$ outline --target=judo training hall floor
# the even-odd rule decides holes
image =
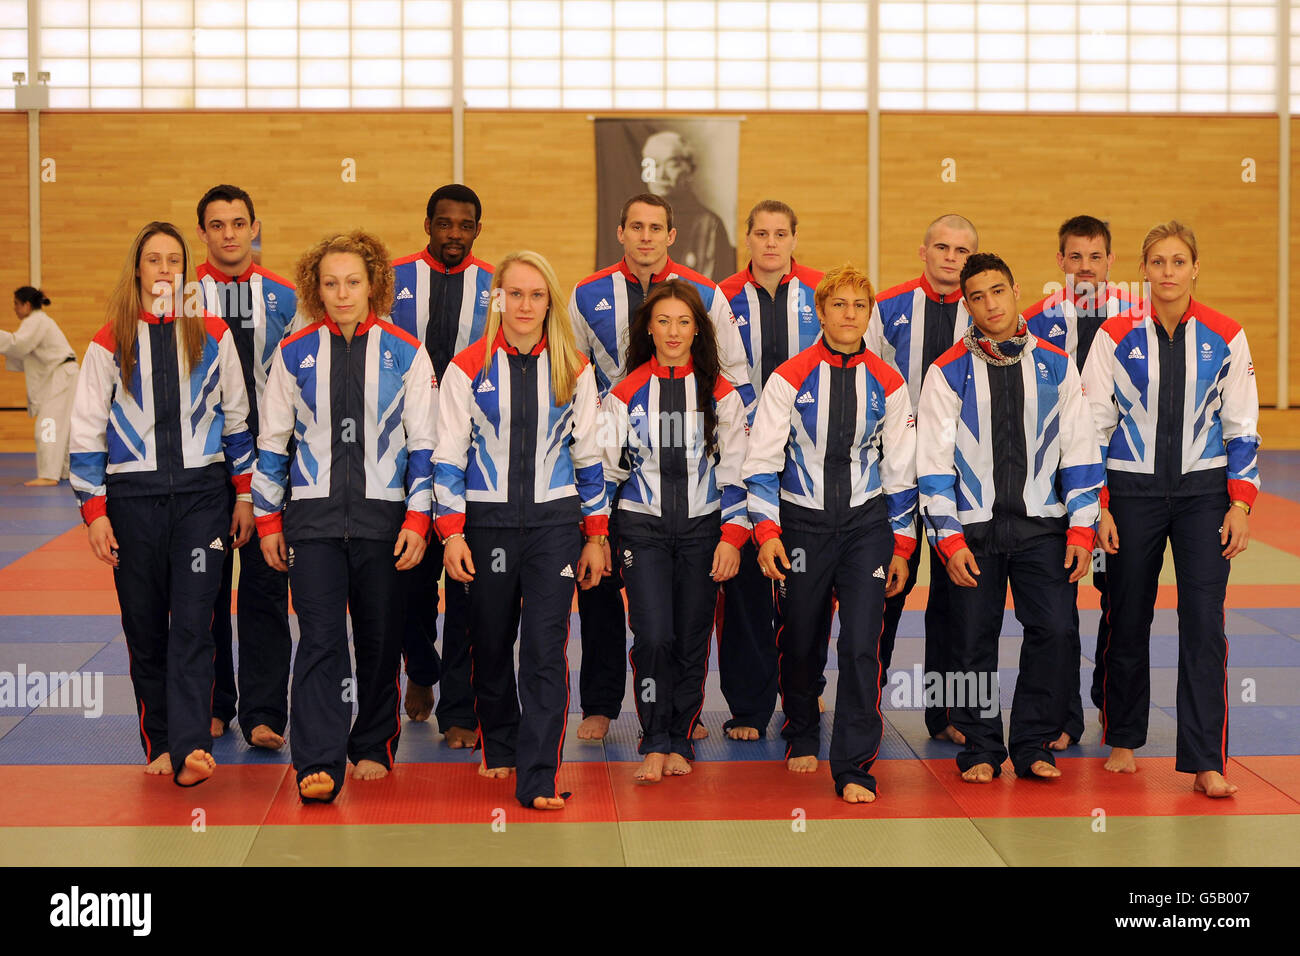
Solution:
[[[875,770],[881,790],[876,804],[851,807],[836,799],[825,761],[814,776],[784,770],[778,713],[762,742],[726,741],[720,728],[725,715],[714,662],[707,682],[704,721],[711,736],[699,744],[693,774],[652,785],[635,783],[637,724],[630,695],[605,742],[577,741],[578,713],[570,717],[559,786],[573,796],[560,814],[525,810],[513,798],[513,783],[479,778],[475,753],[448,750],[432,724],[404,724],[395,772],[383,782],[349,782],[333,806],[300,806],[287,753],[251,750],[234,730],[216,742],[217,775],[194,790],[145,774],[111,570],[91,557],[69,487],[26,489],[30,455],[0,454],[0,680],[11,684],[0,711],[0,865],[659,865],[1295,865],[1300,859],[1300,535],[1300,451],[1261,454],[1265,489],[1251,521],[1251,548],[1234,562],[1228,600],[1231,780],[1241,788],[1236,797],[1213,802],[1191,791],[1191,777],[1173,771],[1177,645],[1172,560],[1166,558],[1151,640],[1152,696],[1149,737],[1134,777],[1103,772],[1096,710],[1088,710],[1085,738],[1059,761],[1065,775],[1055,782],[1016,781],[1010,770],[989,786],[963,784],[954,766],[955,747],[927,739],[920,709],[894,706],[887,688],[885,733]],[[102,675],[102,693],[87,708],[50,706],[15,685],[21,675],[53,672]],[[925,567],[899,629],[893,670],[910,675],[922,663]],[[1080,586],[1083,696],[1087,704],[1097,617],[1096,594],[1086,580]],[[1021,628],[1008,610],[1003,630],[1000,682],[1003,707],[1008,707],[1016,673]],[[831,648],[822,749],[825,757],[834,707],[835,655]],[[570,651],[574,707],[581,650],[575,615]]]

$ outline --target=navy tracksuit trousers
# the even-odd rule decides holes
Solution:
[[[1104,744],[1133,750],[1145,744],[1150,704],[1150,630],[1166,542],[1171,542],[1177,580],[1179,636],[1176,767],[1179,772],[1226,771],[1228,724],[1226,676],[1228,646],[1224,625],[1224,609],[1230,561],[1222,556],[1219,528],[1229,505],[1226,492],[1188,497],[1155,498],[1111,496],[1109,508],[1118,530],[1119,550],[1107,558],[1111,629],[1109,643],[1098,655],[1105,672],[1100,686]]]
[[[299,540],[290,544],[290,578],[301,634],[293,666],[293,702],[290,743],[298,781],[313,772],[326,771],[336,783],[327,803],[342,790],[348,761],[371,760],[391,769],[400,737],[399,669],[404,616],[405,582],[394,566],[393,541],[353,538]],[[347,616],[351,617],[356,668],[354,677],[348,651]],[[353,721],[353,702],[358,710]]]
[[[135,497],[107,495],[107,512],[117,540],[119,565],[114,573],[139,720],[141,740],[148,761],[170,752],[174,772],[181,771],[186,757],[195,749],[210,750],[215,670],[212,611],[220,585],[231,517],[224,490]]]
[[[618,718],[626,689],[627,671],[626,663],[628,622],[622,590],[624,585],[620,570],[621,562],[614,559],[612,572],[591,589],[578,591],[578,605],[582,653],[579,680],[580,702],[583,716],[604,716],[612,720]],[[609,541],[612,555],[620,554],[617,521],[617,504],[609,524]]]
[[[724,730],[737,726],[755,727],[763,737],[774,711],[778,689],[776,635],[780,625],[772,580],[765,576],[758,564],[756,547],[751,540],[741,550],[740,569],[735,577],[723,583],[716,603],[715,624],[718,637],[718,665],[721,690],[732,716],[724,725]]]
[[[439,729],[445,734],[452,726],[474,731],[478,727],[473,708],[473,692],[470,685],[469,638],[467,629],[468,593],[466,586],[449,578],[445,580],[441,657],[435,647],[437,634],[438,581],[443,569],[443,547],[436,536],[429,542],[423,561],[407,575],[408,591],[403,646],[408,680],[430,688],[436,683],[439,687],[436,713]]]
[[[781,734],[787,742],[787,757],[816,756],[819,750],[820,722],[817,700],[827,655],[829,631],[825,626],[825,613],[833,593],[838,597],[840,621],[838,644],[839,673],[829,765],[839,795],[848,783],[858,783],[875,792],[877,784],[870,770],[878,754],[883,728],[880,710],[881,674],[879,647],[883,627],[884,591],[895,540],[886,519],[815,533],[786,526],[781,537],[792,567],[775,589],[782,622],[778,637],[780,691],[785,719]],[[801,552],[805,569],[798,570],[796,551]]]
[[[569,698],[567,647],[570,614],[582,541],[576,525],[519,529],[468,526],[465,531],[476,573],[469,592],[469,619],[471,675],[485,765],[489,768],[516,767],[516,797],[523,806],[532,807],[535,797],[556,797],[556,779],[561,761]],[[519,635],[519,672],[517,684],[514,669],[515,633]]]
[[[645,537],[625,535],[619,540],[633,641],[630,653],[636,709],[642,726],[641,754],[673,752],[693,761],[694,753],[691,735],[703,708],[704,690],[718,586],[710,576],[717,537]]]
[[[1009,752],[1017,777],[1031,776],[1029,766],[1040,759],[1055,764],[1054,754],[1046,745],[1060,734],[1067,702],[1061,691],[1061,672],[1069,651],[1071,614],[1076,589],[1067,582],[1064,534],[1035,538],[1015,553],[975,553],[980,572],[972,589],[951,584],[948,592],[952,623],[951,671],[945,671],[945,694],[954,727],[966,736],[966,748],[956,756],[958,768],[963,772],[980,763],[991,764],[997,777]],[[1013,699],[1008,746],[1004,742],[998,687],[998,647],[1008,584],[1014,599],[1015,613],[1023,628],[1018,675]],[[953,682],[953,694],[949,696],[949,673]]]

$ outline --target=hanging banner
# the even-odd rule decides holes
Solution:
[[[687,119],[671,117],[655,119],[600,118],[595,121],[598,204],[597,270],[611,265],[624,255],[616,234],[623,202],[637,193],[649,192],[664,198],[672,205],[676,237],[668,252],[672,260],[720,282],[737,270],[735,226],[738,186],[739,119]]]

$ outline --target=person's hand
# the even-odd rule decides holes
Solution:
[[[608,537],[602,546],[603,550],[603,556],[605,565],[603,575],[607,577],[611,575],[613,571],[612,553]]]
[[[444,546],[443,562],[446,573],[454,580],[461,583],[469,583],[473,581],[476,572],[469,547],[464,535],[448,538]]]
[[[769,539],[762,544],[758,553],[758,563],[765,576],[784,583],[786,576],[779,571],[778,562],[785,567],[787,571],[791,569],[791,565],[779,535]]]
[[[100,560],[116,569],[119,565],[117,553],[119,546],[114,534],[109,518],[104,514],[92,521],[88,529],[89,543],[93,554]]]
[[[606,568],[606,556],[609,552],[608,543],[587,542],[584,546],[577,565],[577,578],[578,586],[584,590],[588,590],[595,586],[605,574]]]
[[[252,503],[237,501],[234,507],[229,535],[234,538],[234,548],[240,548],[251,539],[255,526]]]
[[[710,576],[716,584],[732,579],[738,572],[740,563],[740,550],[726,541],[719,541],[714,552]]]
[[[1249,517],[1243,509],[1230,505],[1224,518],[1220,532],[1221,544],[1225,546],[1221,555],[1229,560],[1247,549],[1249,537]]]
[[[1086,574],[1091,565],[1092,554],[1090,550],[1076,545],[1067,545],[1064,567],[1068,569],[1074,567],[1068,579],[1069,583],[1077,582]]]
[[[1098,544],[1108,555],[1117,553],[1119,546],[1119,542],[1116,524],[1108,509],[1101,509],[1097,534]]]
[[[885,595],[887,599],[895,596],[903,591],[909,576],[908,561],[902,557],[896,554],[891,557],[886,584]]]
[[[287,553],[284,536],[279,531],[271,534],[260,536],[260,546],[265,563],[274,570],[284,573],[288,571],[287,562]]]
[[[396,570],[400,571],[409,570],[419,564],[423,557],[426,549],[425,536],[411,529],[403,528],[397,538],[393,555],[400,556],[395,565]]]
[[[969,548],[962,548],[947,561],[946,569],[950,580],[958,586],[972,588],[977,586],[978,582],[976,578],[980,573],[975,557]]]

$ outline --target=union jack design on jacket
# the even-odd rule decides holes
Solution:
[[[1077,296],[1073,295],[1069,287],[1064,287],[1031,306],[1024,314],[1029,330],[1041,341],[1047,341],[1076,359],[1076,366],[1081,370],[1088,353],[1079,354],[1080,337]],[[1112,284],[1108,284],[1105,299],[1107,320],[1134,308],[1140,302]]]
[[[393,261],[395,298],[389,317],[392,323],[425,343],[429,321],[431,274],[438,273],[443,282],[451,284],[454,276],[459,278],[459,300],[448,303],[457,317],[454,355],[482,337],[487,319],[493,270],[492,265],[471,255],[466,257],[460,264],[449,269],[430,255],[427,248]]]
[[[584,358],[571,401],[556,408],[545,335],[528,355],[536,361],[512,361],[520,356],[499,328],[492,344],[491,361],[484,370],[486,339],[481,339],[457,355],[449,366],[441,390],[437,446],[434,461],[437,533],[443,538],[464,530],[468,515],[470,526],[532,528],[581,521],[587,534],[607,534],[609,506],[596,431],[599,404],[593,368]],[[531,470],[531,487],[524,479]]]
[[[915,422],[902,376],[867,348],[849,357],[835,352],[821,340],[777,368],[765,386],[754,420],[742,473],[748,492],[748,506],[758,544],[781,534],[781,503],[798,506],[830,531],[841,518],[827,510],[839,503],[828,500],[826,454],[831,441],[832,418],[840,428],[852,429],[847,444],[851,452],[846,505],[852,510],[883,494],[895,542],[895,554],[909,558],[916,546]],[[853,416],[846,421],[831,406],[831,377],[837,373],[848,373],[856,404]]]
[[[251,332],[253,354],[255,363],[250,376],[255,384],[257,399],[263,393],[276,348],[290,331],[296,313],[297,303],[295,288],[290,282],[256,264],[251,265],[247,271],[238,277],[227,276],[205,261],[197,267],[197,275],[202,287],[205,305],[208,311],[220,316],[222,304],[218,289],[219,285],[247,281],[251,294],[253,314]]]
[[[941,304],[957,300],[956,318],[954,323],[953,342],[959,342],[970,324],[970,316],[959,290],[945,295],[938,293],[923,274],[917,278],[890,288],[878,294],[866,334],[866,346],[901,373],[906,383],[913,409],[917,408],[924,375],[922,368],[926,316],[925,299]]]
[[[106,512],[106,495],[133,496],[194,492],[221,486],[227,471],[238,493],[249,491],[253,461],[253,441],[246,424],[248,401],[241,367],[229,328],[217,317],[204,314],[205,341],[199,362],[182,378],[178,370],[184,367],[182,339],[171,316],[160,318],[142,310],[138,321],[134,368],[129,386],[122,381],[110,324],[103,326],[89,344],[77,383],[70,424],[70,481],[87,525]]]
[[[252,486],[255,517],[260,535],[286,532],[293,538],[353,537],[388,540],[403,528],[427,534],[432,504],[432,452],[434,448],[437,392],[430,359],[416,339],[371,313],[355,330],[349,343],[331,319],[317,321],[285,340],[276,353],[264,395],[257,470]],[[287,453],[290,436],[297,438],[292,461]]]
[[[764,340],[759,293],[760,288],[753,276],[752,265],[724,280],[719,287],[729,303],[745,350],[750,382],[756,397],[761,396],[764,349],[779,349],[779,354],[786,358],[793,357],[812,345],[822,333],[815,307],[815,290],[824,274],[817,270],[792,262],[790,272],[779,281],[784,288],[784,315],[777,318],[783,332],[783,341],[769,344]]]
[[[993,431],[988,364],[975,358],[962,342],[940,356],[926,376],[918,415],[918,467],[921,508],[930,541],[946,560],[966,546],[964,527],[992,520],[995,494]],[[1092,550],[1099,512],[1098,495],[1104,475],[1075,364],[1066,353],[1030,334],[1017,368],[1022,376],[1026,476],[1023,501],[1028,518],[1068,518],[1067,543]]]
[[[738,392],[719,375],[714,385],[713,400],[717,415],[716,450],[705,455],[702,430],[703,416],[697,402],[697,380],[690,362],[683,366],[661,366],[653,357],[612,389],[601,403],[600,442],[604,454],[603,467],[610,500],[618,496],[618,509],[628,514],[669,520],[676,526],[666,529],[659,520],[652,524],[665,534],[686,534],[694,520],[721,513],[722,539],[739,548],[750,538],[750,525],[747,514],[746,491],[740,475],[746,448],[746,413]],[[665,463],[675,453],[683,455],[687,490],[684,500],[669,500],[665,488]],[[684,408],[670,408],[666,399],[674,383],[681,391]]]
[[[1183,378],[1181,393],[1172,396],[1174,418],[1181,418],[1181,442],[1172,451],[1180,478],[1225,468],[1229,498],[1253,505],[1260,487],[1257,384],[1245,331],[1233,320],[1191,299],[1182,321],[1181,354],[1171,354],[1168,369],[1157,358],[1169,340],[1146,309],[1113,318],[1103,325],[1083,370],[1083,383],[1107,474],[1107,487],[1102,491],[1103,507],[1112,491],[1141,494],[1144,486],[1155,485],[1158,436],[1175,434],[1179,422],[1163,421],[1161,415],[1162,375]]]
[[[569,308],[579,349],[593,361],[597,385],[602,397],[628,373],[625,364],[631,319],[648,293],[655,285],[674,278],[689,281],[695,286],[715,328],[721,369],[724,375],[739,391],[748,408],[754,402],[754,393],[749,381],[744,348],[726,297],[712,280],[669,259],[662,272],[652,276],[649,289],[643,289],[622,258],[618,263],[592,275],[578,283],[571,296]]]

